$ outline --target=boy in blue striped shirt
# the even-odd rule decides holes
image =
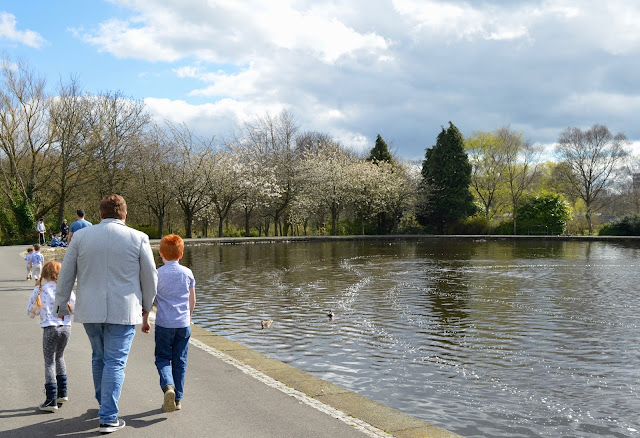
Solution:
[[[184,252],[184,241],[173,233],[162,238],[160,244],[160,255],[164,263],[162,267],[158,268],[158,281],[156,301],[157,307],[155,325],[155,362],[160,378],[160,385],[164,393],[163,411],[170,412],[181,409],[181,401],[184,395],[184,385],[187,363],[188,348],[191,331],[190,327],[192,314],[195,307],[195,280],[191,270],[179,264]],[[149,317],[148,313],[143,315],[142,332],[150,333]]]

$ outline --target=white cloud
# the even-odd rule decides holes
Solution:
[[[99,30],[92,34],[83,34],[84,40],[94,45],[98,46],[100,50],[108,52],[119,58],[133,58],[151,61],[177,61],[185,55],[174,49],[169,45],[163,44],[161,40],[156,38],[148,29],[132,27],[130,23],[120,20],[109,20],[100,24]]]
[[[229,135],[233,129],[243,123],[252,119],[257,115],[261,115],[267,112],[278,114],[284,107],[279,104],[257,106],[250,102],[243,102],[232,99],[222,99],[214,103],[193,104],[180,100],[146,98],[144,102],[147,109],[156,122],[161,123],[166,121],[177,124],[184,123],[200,135],[207,136],[222,136]]]
[[[414,22],[417,30],[433,33],[438,33],[467,39],[482,38],[489,40],[507,40],[524,38],[528,37],[527,14],[523,9],[513,12],[496,7],[487,8],[485,4],[475,7],[473,3],[455,3],[443,1],[417,0],[393,0],[393,4],[398,13],[408,18]]]
[[[607,52],[615,55],[628,54],[640,50],[640,34],[638,26],[640,19],[640,4],[635,0],[622,0],[606,1],[592,0],[586,1],[564,0],[555,1],[549,0],[545,3],[549,11],[562,11],[565,16],[566,33],[582,46],[597,47]]]
[[[532,1],[509,4],[498,2],[461,2],[438,0],[393,0],[393,4],[397,12],[413,23],[416,31],[462,39],[511,40],[524,39],[532,42],[543,36],[556,21],[560,26],[558,36],[563,36],[578,43],[575,49],[579,49],[587,40],[590,46],[597,46],[612,54],[621,54],[636,51],[640,48],[640,34],[637,23],[640,22],[640,4],[635,0],[612,0],[608,1],[594,0],[546,0],[539,2]]]
[[[118,57],[152,61],[141,68],[151,73],[156,62],[168,63],[176,82],[185,84],[175,99],[146,99],[148,105],[157,118],[189,122],[205,129],[227,132],[229,126],[258,115],[290,108],[304,129],[328,133],[355,150],[369,150],[377,133],[396,144],[399,156],[420,157],[434,141],[440,126],[451,120],[467,135],[476,130],[491,131],[506,124],[516,128],[535,143],[551,145],[564,127],[602,123],[633,138],[640,138],[640,128],[635,121],[640,110],[640,98],[634,73],[640,68],[640,3],[635,0],[533,0],[506,2],[499,0],[394,0],[386,2],[321,0],[244,1],[212,0],[110,0],[123,8],[119,20],[104,20],[98,28],[79,34],[102,51]],[[172,87],[164,75],[162,87]],[[153,96],[164,96],[162,88]]]
[[[368,152],[373,146],[370,139],[366,136],[361,133],[347,130],[338,130],[332,134],[334,138],[342,144],[351,149],[357,152]]]
[[[612,92],[596,91],[581,94],[573,93],[567,96],[565,100],[559,105],[559,109],[567,113],[575,113],[587,111],[597,114],[607,113],[611,116],[616,116],[640,113],[640,94],[632,95]]]
[[[256,104],[252,102],[244,102],[231,99],[222,99],[214,103],[198,104],[191,104],[182,100],[147,98],[144,101],[147,109],[157,123],[170,122],[176,124],[184,123],[201,136],[209,136],[213,135],[222,136],[230,135],[232,130],[241,125],[267,113],[274,115],[287,108],[284,104]],[[357,152],[367,152],[372,146],[372,140],[362,133],[344,128],[331,128],[331,124],[336,120],[344,120],[347,116],[337,109],[325,108],[318,104],[309,112],[313,114],[313,120],[297,120],[304,127],[314,126],[311,128],[305,128],[327,133],[345,146]]]
[[[324,17],[296,9],[288,2],[266,2],[259,0],[238,2],[186,0],[180,3],[157,0],[117,0],[124,6],[133,10],[135,14],[128,20],[111,20],[104,22],[93,32],[84,34],[85,40],[103,50],[121,58],[131,57],[153,61],[175,61],[179,59],[189,57],[212,62],[237,62],[244,63],[256,54],[263,55],[265,51],[280,50],[300,51],[313,54],[324,62],[332,64],[344,56],[356,56],[359,52],[384,54],[389,44],[385,39],[373,32],[359,32],[342,22],[336,17]]]
[[[209,86],[191,91],[190,95],[195,96],[216,97],[234,96],[239,99],[255,96],[261,92],[259,88],[260,72],[252,63],[247,69],[238,73],[227,73],[221,70],[214,73],[207,72],[202,68],[198,66],[186,66],[175,70],[178,76],[183,78],[187,77],[194,78],[206,83],[212,83]]]
[[[6,12],[0,12],[0,39],[4,38],[13,41],[35,48],[39,48],[43,46],[46,41],[41,35],[34,31],[30,30],[24,30],[22,31],[17,29],[17,21],[14,15]]]

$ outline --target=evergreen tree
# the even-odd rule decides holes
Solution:
[[[371,161],[378,162],[385,161],[389,163],[393,163],[393,157],[389,151],[386,143],[378,133],[374,148],[371,151],[367,161]]]
[[[469,190],[472,168],[465,150],[462,136],[456,126],[449,122],[449,127],[446,131],[443,127],[435,146],[426,150],[425,158],[422,168],[422,195],[417,207],[417,218],[420,224],[434,228],[440,233],[445,233],[448,225],[451,225],[471,215],[476,212],[476,207],[473,202],[473,196]]]
[[[371,151],[367,160],[376,164],[384,161],[393,165],[394,163],[393,158],[389,151],[386,143],[378,133],[374,148]],[[396,226],[396,222],[392,215],[387,214],[386,210],[377,214],[375,220],[375,234],[388,234]]]

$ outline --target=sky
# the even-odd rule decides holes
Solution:
[[[465,136],[506,126],[523,133],[525,138],[550,150],[566,127],[587,129],[595,124],[605,124],[614,134],[623,132],[640,152],[640,2],[636,0],[341,0],[64,0],[0,0],[0,54],[24,61],[46,79],[52,93],[60,82],[76,77],[86,93],[117,92],[143,102],[154,120],[185,124],[200,135],[228,139],[238,126],[258,116],[276,115],[285,108],[292,113],[301,130],[325,133],[358,152],[369,152],[379,133],[396,156],[408,159],[424,159],[425,149],[434,146],[439,131],[452,121]]]

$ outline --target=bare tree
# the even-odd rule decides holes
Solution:
[[[528,141],[524,139],[522,133],[512,131],[509,127],[502,127],[497,129],[495,135],[499,145],[504,154],[504,164],[503,169],[506,179],[511,202],[513,223],[513,233],[517,235],[517,212],[520,200],[527,189],[536,177],[538,160],[540,155],[540,150]]]
[[[121,192],[127,181],[123,177],[125,168],[129,165],[130,149],[142,139],[145,130],[151,118],[145,111],[143,102],[124,97],[120,92],[106,92],[91,98],[91,110],[86,113],[87,121],[91,134],[91,144],[93,160],[96,167],[93,174],[100,197],[106,194]]]
[[[77,191],[88,183],[89,179],[87,170],[91,162],[87,151],[88,133],[85,116],[88,109],[87,101],[82,94],[78,80],[72,76],[67,84],[60,82],[58,97],[52,100],[50,107],[50,122],[53,126],[54,135],[52,146],[56,161],[52,163],[53,174],[49,184],[52,192],[52,200],[58,204],[58,224],[63,221],[65,213],[65,204]]]
[[[619,184],[620,190],[626,209],[626,214],[635,215],[640,212],[640,156],[637,155],[628,157],[623,168],[624,175]]]
[[[209,191],[210,183],[210,165],[214,149],[214,138],[208,139],[203,139],[196,136],[184,125],[175,125],[168,123],[168,141],[175,154],[173,161],[175,170],[172,183],[173,195],[184,214],[185,222],[186,237],[192,238],[193,221],[196,214],[210,205],[212,201]]]
[[[170,189],[174,181],[176,170],[170,159],[172,151],[165,134],[158,126],[154,125],[139,143],[135,147],[132,157],[132,171],[137,194],[151,211],[157,220],[158,237],[163,237],[165,218],[169,207],[173,201],[173,195]]]
[[[295,150],[301,155],[312,153],[319,153],[322,149],[327,147],[331,148],[337,143],[329,134],[313,131],[306,131],[296,136],[295,143]]]
[[[48,122],[48,98],[45,92],[45,80],[37,75],[22,61],[14,63],[4,57],[0,69],[0,150],[2,154],[0,162],[0,173],[3,179],[2,190],[12,206],[22,209],[25,205],[29,205],[28,210],[39,203],[37,214],[42,215],[52,208],[51,202],[38,196],[47,183],[48,165],[47,161],[53,135],[52,127]]]
[[[565,171],[565,176],[576,196],[584,201],[589,235],[593,235],[592,213],[602,207],[598,202],[612,182],[612,176],[629,152],[624,147],[629,144],[625,134],[619,133],[614,136],[606,126],[595,124],[590,129],[583,131],[576,127],[569,127],[562,131],[556,145],[556,154],[560,161],[567,165],[558,168]]]

